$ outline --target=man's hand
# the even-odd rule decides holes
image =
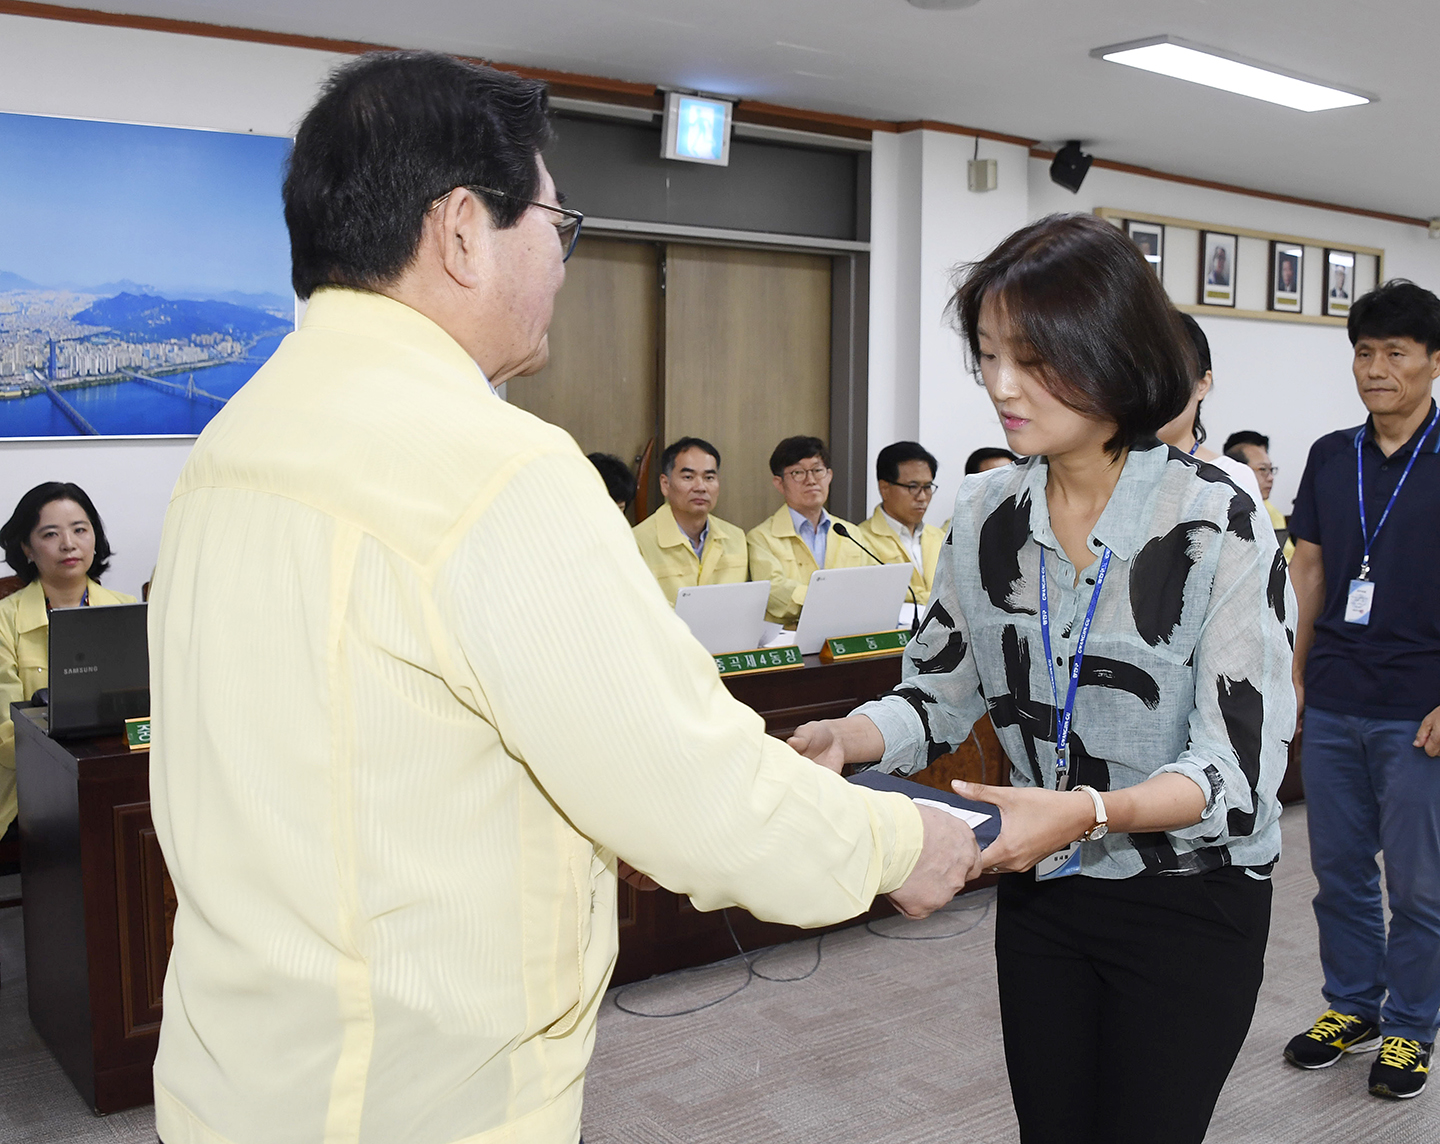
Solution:
[[[1433,758],[1440,757],[1440,706],[1429,713],[1421,723],[1417,736],[1413,745],[1424,749],[1427,755]]]
[[[999,787],[956,781],[951,785],[962,797],[991,804],[1000,809],[1002,833],[981,855],[982,869],[993,872],[1018,872],[1028,870],[1043,858],[1060,850],[1079,838],[1095,824],[1095,809],[1091,798],[1083,791],[1060,792],[1029,787]]]
[[[846,761],[843,744],[833,725],[833,721],[823,720],[804,724],[798,727],[786,743],[798,753],[838,773],[842,771]]]
[[[1292,677],[1296,700],[1296,720],[1295,735],[1300,735],[1303,725],[1304,699],[1305,690],[1303,670],[1296,670]]]
[[[915,867],[902,886],[888,895],[889,899],[904,916],[913,920],[926,917],[949,902],[967,881],[979,876],[982,868],[979,846],[970,827],[954,816],[931,807],[919,806],[924,831],[921,855]]]

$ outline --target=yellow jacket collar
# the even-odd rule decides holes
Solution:
[[[657,543],[663,548],[685,547],[693,551],[693,545],[679,527],[670,505],[666,501],[655,513]]]
[[[43,585],[37,578],[15,594],[17,602],[16,608],[17,632],[21,634],[49,626]],[[92,579],[87,577],[87,590],[92,603],[97,603],[97,596],[105,598],[102,602],[109,602],[108,598],[113,595]]]
[[[334,330],[351,336],[370,337],[391,344],[402,344],[430,355],[458,370],[473,370],[490,387],[478,365],[451,335],[429,317],[405,304],[383,295],[362,290],[334,286],[321,288],[312,295],[301,323],[302,329],[321,328]]]

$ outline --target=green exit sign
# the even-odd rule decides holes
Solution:
[[[773,649],[759,649],[713,656],[720,675],[739,675],[802,667],[804,660],[798,647],[792,645]]]
[[[151,722],[149,717],[127,719],[125,723],[125,733],[127,744],[130,750],[148,750],[151,744],[150,734],[151,730]]]
[[[828,663],[896,654],[903,651],[912,636],[908,628],[896,630],[828,639],[821,651],[821,661]]]

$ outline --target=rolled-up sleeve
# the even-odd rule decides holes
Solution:
[[[919,814],[907,798],[863,790],[803,758],[765,732],[762,719],[728,694],[710,657],[669,607],[587,461],[578,454],[544,455],[517,469],[460,538],[437,572],[434,597],[439,626],[450,633],[455,691],[496,727],[510,753],[528,768],[550,799],[580,832],[707,910],[739,904],[764,919],[811,926],[838,922],[866,910],[875,895],[901,886],[918,860],[923,835]]]
[[[1208,845],[1227,844],[1253,833],[1261,805],[1274,799],[1284,775],[1296,714],[1291,664],[1296,603],[1282,556],[1275,545],[1242,540],[1229,533],[1224,536],[1209,608],[1194,652],[1195,704],[1189,718],[1189,747],[1174,761],[1156,770],[1184,774],[1195,782],[1207,796],[1204,817],[1192,826],[1169,832],[1175,840]]]

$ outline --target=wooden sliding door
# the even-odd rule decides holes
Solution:
[[[800,434],[829,438],[832,258],[821,255],[671,244],[666,256],[663,421],[666,442],[690,434],[710,440],[723,454],[719,515],[748,530],[774,511],[781,502],[772,485],[767,459],[780,438]]]
[[[657,346],[660,247],[656,244],[584,236],[566,265],[567,281],[558,296],[549,335],[550,361],[546,368],[534,376],[513,378],[506,387],[509,402],[569,431],[584,452],[607,452],[620,457],[633,467],[658,425]]]
[[[723,461],[719,515],[748,530],[781,503],[771,484],[767,458],[780,438],[801,433],[830,439],[833,258],[825,255],[634,241],[585,236],[567,265],[567,282],[558,297],[549,337],[551,361],[540,374],[508,382],[509,401],[569,431],[585,452],[602,451],[619,456],[634,467],[648,440],[656,438],[656,460],[665,444],[687,434],[706,438],[720,449]],[[650,479],[651,507],[658,502],[658,464]]]

